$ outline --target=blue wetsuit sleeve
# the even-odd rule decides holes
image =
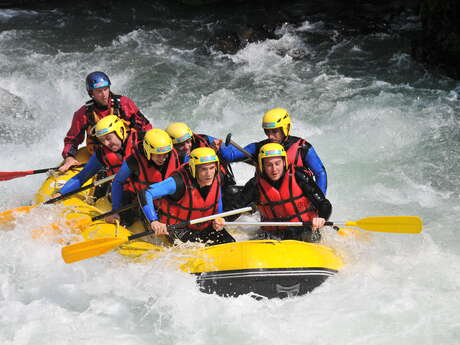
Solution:
[[[149,189],[145,191],[145,205],[142,206],[142,209],[146,217],[150,222],[158,220],[158,218],[153,201],[164,196],[169,195],[173,195],[176,191],[176,183],[173,177],[170,177],[162,181],[151,185],[150,185]]]
[[[122,206],[123,189],[123,185],[126,181],[131,175],[132,171],[125,160],[123,162],[121,167],[112,183],[112,211],[120,209]]]
[[[221,152],[223,158],[228,162],[236,162],[244,160],[248,157],[242,152],[232,145],[227,145],[223,144],[221,147],[220,153]],[[251,143],[244,147],[245,150],[248,151],[251,155],[255,156],[256,150],[256,143]]]
[[[221,189],[220,196],[218,202],[218,213],[222,213],[223,211],[222,195],[222,191]]]
[[[73,192],[79,188],[87,181],[96,174],[99,170],[103,168],[103,164],[97,158],[96,154],[93,154],[88,162],[82,170],[76,175],[69,180],[59,191],[60,194],[67,194]]]
[[[307,153],[304,158],[304,164],[310,168],[315,176],[315,180],[317,184],[325,195],[327,190],[327,174],[323,164],[313,147],[310,147]]]

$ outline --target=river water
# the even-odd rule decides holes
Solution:
[[[428,72],[410,58],[410,38],[420,24],[410,13],[392,20],[387,33],[362,34],[345,29],[325,15],[306,18],[301,25],[280,25],[275,38],[249,44],[233,56],[202,48],[217,30],[241,19],[236,12],[224,9],[216,14],[178,7],[162,2],[133,8],[116,8],[112,12],[80,10],[0,10],[0,102],[3,114],[0,119],[1,171],[31,170],[58,165],[63,138],[70,125],[73,112],[85,102],[84,77],[93,70],[103,70],[111,76],[114,91],[132,98],[156,127],[165,128],[170,121],[186,121],[195,131],[222,137],[231,132],[235,141],[243,145],[263,138],[261,115],[272,107],[286,107],[293,119],[293,134],[309,139],[325,164],[329,179],[328,197],[334,205],[332,221],[354,220],[369,216],[416,215],[424,220],[423,234],[415,235],[373,233],[369,241],[339,237],[334,233],[324,233],[325,244],[337,249],[348,263],[340,273],[307,296],[281,300],[255,300],[247,295],[232,300],[200,293],[191,276],[168,268],[166,262],[128,263],[114,253],[68,266],[61,261],[59,243],[31,239],[30,230],[53,219],[52,209],[21,218],[13,231],[0,231],[0,343],[4,345],[40,344],[96,344],[100,345],[219,344],[460,344],[460,243],[456,218],[459,211],[460,179],[459,91],[456,81]],[[44,176],[36,175],[0,183],[0,211],[30,203]],[[239,184],[245,182],[254,173],[249,166],[234,164]]]

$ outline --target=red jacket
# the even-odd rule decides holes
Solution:
[[[114,114],[127,121],[130,127],[143,131],[147,131],[153,127],[140,111],[134,102],[127,97],[115,95],[111,94],[111,105],[105,109],[100,109],[94,105],[92,100],[87,103],[74,113],[71,126],[64,140],[64,147],[62,155],[65,159],[68,156],[75,156],[79,145],[84,141],[86,131],[92,128],[98,120],[108,115]]]

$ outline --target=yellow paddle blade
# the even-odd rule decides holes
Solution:
[[[16,208],[5,211],[0,213],[0,226],[4,227],[8,227],[12,225],[12,224],[16,219],[16,217],[22,214],[30,212],[35,206],[22,206]]]
[[[358,227],[365,230],[377,232],[404,233],[420,233],[422,230],[422,221],[419,217],[411,216],[389,216],[387,217],[369,217],[365,218],[355,221],[349,221],[345,223],[345,226],[353,226]]]
[[[69,245],[62,248],[61,254],[65,263],[71,263],[79,261],[100,255],[110,251],[124,243],[129,240],[126,238],[99,238]]]

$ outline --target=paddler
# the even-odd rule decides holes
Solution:
[[[132,153],[123,163],[112,184],[112,211],[115,211],[127,204],[123,192],[123,186],[130,180],[136,193],[148,188],[151,184],[162,181],[170,176],[180,166],[179,155],[173,147],[172,141],[169,135],[161,129],[155,128],[146,132],[144,138],[133,148]],[[119,215],[116,213],[104,219],[108,222],[113,222],[119,219]]]
[[[225,159],[227,150],[230,154],[233,147],[230,145],[228,146],[223,144],[222,140],[206,134],[198,134],[193,132],[186,123],[180,122],[175,122],[168,125],[166,131],[171,137],[174,147],[180,155],[181,163],[185,163],[188,162],[191,151],[199,147],[207,147],[211,148],[216,152],[219,159],[219,170],[222,180],[223,206],[225,211],[234,209],[233,205],[235,196],[239,192],[241,188],[240,186],[236,186],[234,175],[230,165]]]
[[[92,155],[92,147],[95,143],[94,137],[90,134],[97,121],[109,115],[114,115],[124,120],[129,127],[141,131],[146,131],[152,128],[148,120],[140,111],[134,102],[127,97],[114,94],[110,91],[111,82],[108,76],[104,72],[96,71],[89,74],[86,78],[86,89],[92,100],[89,101],[74,113],[71,126],[64,140],[64,148],[62,154],[64,161],[58,171],[64,172],[73,166],[80,164],[75,157],[77,153],[78,146],[83,142],[86,133],[87,139],[87,147]]]
[[[288,162],[288,155],[282,145],[275,143],[268,143],[261,147],[258,154],[258,163],[256,176],[247,182],[241,194],[239,207],[244,207],[251,203],[256,204],[261,216],[261,221],[272,222],[311,222],[311,226],[299,227],[263,227],[260,231],[258,238],[282,240],[292,239],[310,242],[316,242],[320,240],[320,232],[318,231],[325,223],[332,211],[332,206],[307,170],[303,167],[296,166]]]
[[[166,226],[223,212],[221,193],[221,179],[219,173],[219,159],[215,151],[208,147],[200,147],[191,151],[189,162],[185,164],[170,177],[159,183],[154,184],[144,192],[143,210],[156,236],[168,235],[172,238],[178,237],[181,241],[201,242],[216,244],[234,242],[234,238],[223,228],[222,219],[193,225],[189,225],[187,229],[169,234]]]
[[[135,129],[129,130],[122,119],[114,115],[108,115],[97,122],[96,126],[93,129],[93,134],[102,145],[95,145],[95,151],[90,158],[84,169],[68,181],[54,196],[55,197],[72,192],[78,189],[87,181],[101,171],[104,170],[106,175],[110,176],[116,174],[120,169],[124,160],[133,154],[134,150],[138,144],[138,135]],[[122,188],[122,192],[125,203],[128,203],[135,198],[135,191],[133,187],[130,183],[125,183]]]
[[[327,174],[324,165],[311,144],[304,139],[290,134],[292,128],[290,116],[287,110],[283,108],[275,108],[266,112],[263,117],[262,126],[267,137],[267,139],[258,142],[252,143],[244,147],[247,152],[253,155],[256,162],[258,161],[257,155],[263,145],[270,143],[274,143],[281,144],[284,148],[287,154],[288,162],[296,166],[304,167],[314,175],[316,182],[325,195],[327,191]],[[225,151],[228,163],[247,159],[246,155],[232,146],[227,146],[230,148]]]

